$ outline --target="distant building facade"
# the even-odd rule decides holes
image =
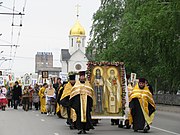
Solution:
[[[42,75],[42,71],[48,71],[49,76],[50,75],[54,75],[59,76],[60,71],[61,73],[61,68],[59,67],[53,67],[53,56],[52,52],[37,52],[36,56],[35,57],[35,73],[38,73],[38,75]]]

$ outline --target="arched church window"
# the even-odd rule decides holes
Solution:
[[[81,70],[82,66],[80,64],[76,64],[75,68],[77,69],[75,70]]]
[[[84,47],[84,37],[82,40],[82,47]]]
[[[73,47],[73,37],[71,40],[71,47]]]

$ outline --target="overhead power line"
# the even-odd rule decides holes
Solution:
[[[28,0],[24,0],[24,5],[23,3],[22,9],[21,11],[17,11],[20,9],[16,10],[18,9],[16,8],[18,3],[15,3],[18,1],[14,0],[13,1],[13,3],[12,8],[10,8],[1,4],[3,4],[3,2],[0,2],[0,7],[7,9],[13,12],[5,12],[1,13],[0,11],[0,15],[8,15],[12,16],[11,29],[11,39],[10,43],[8,42],[5,43],[9,43],[7,45],[5,44],[0,45],[0,46],[5,47],[10,47],[10,51],[9,58],[13,60],[11,61],[9,61],[9,66],[11,70],[14,63],[14,59],[15,61],[17,51],[17,47],[21,47],[17,44],[19,44],[19,42],[21,34],[21,28],[23,24],[22,25],[23,21],[23,17],[25,14],[25,9],[27,1]],[[16,19],[18,19],[17,16],[20,16],[19,21],[18,23]],[[19,29],[17,29],[17,31],[15,31],[16,29],[13,27],[19,27]]]
[[[26,14],[19,12],[21,13],[0,13],[2,15],[24,15]]]
[[[0,45],[0,46],[7,47],[20,47],[20,45]]]
[[[2,5],[0,5],[2,7],[10,10],[13,11],[13,9]],[[20,13],[20,11],[14,10],[16,12]]]

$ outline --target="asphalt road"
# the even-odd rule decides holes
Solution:
[[[6,111],[0,111],[0,135],[75,135],[77,134],[77,130],[69,130],[69,128],[65,123],[66,119],[60,119],[56,116],[47,116],[44,114],[40,114],[40,112],[38,111],[30,111],[26,112],[19,108],[18,110],[10,109],[6,109]],[[156,111],[156,116],[153,124],[149,133],[146,134],[150,135],[180,135],[180,117],[179,113],[166,112],[158,111],[157,113]],[[134,133],[132,129],[123,129],[119,128],[116,126],[111,126],[110,124],[110,120],[101,120],[99,125],[95,127],[95,130],[92,130],[88,132],[88,134],[101,135],[121,135],[119,134],[126,135],[142,135],[146,133]]]

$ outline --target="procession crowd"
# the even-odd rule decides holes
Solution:
[[[56,78],[55,82],[45,83],[41,85],[36,84],[32,87],[33,86],[25,86],[22,88],[16,80],[15,85],[8,85],[10,87],[0,86],[0,106],[4,112],[5,111],[6,103],[9,108],[19,109],[21,105],[25,112],[26,111],[34,109],[38,111],[39,109],[42,115],[45,114],[48,116],[51,115],[57,115],[58,117],[67,119],[66,124],[69,125],[70,129],[76,129],[79,131],[78,134],[86,134],[89,130],[94,128],[98,123],[99,119],[92,119],[91,114],[93,105],[94,95],[94,89],[86,78],[84,70],[79,73],[79,79],[77,80],[75,74],[69,75],[69,79],[68,82],[62,82],[60,78]],[[149,89],[148,85],[144,84],[146,80],[144,78],[140,78],[138,84],[134,87],[128,84],[129,94],[129,106],[130,110],[128,119],[126,121],[126,125],[128,129],[132,126],[134,132],[138,132],[140,130],[146,132],[150,129],[150,125],[153,119],[155,110],[155,105],[153,100],[151,91]],[[111,125],[120,125],[121,124],[118,119],[111,119]]]

